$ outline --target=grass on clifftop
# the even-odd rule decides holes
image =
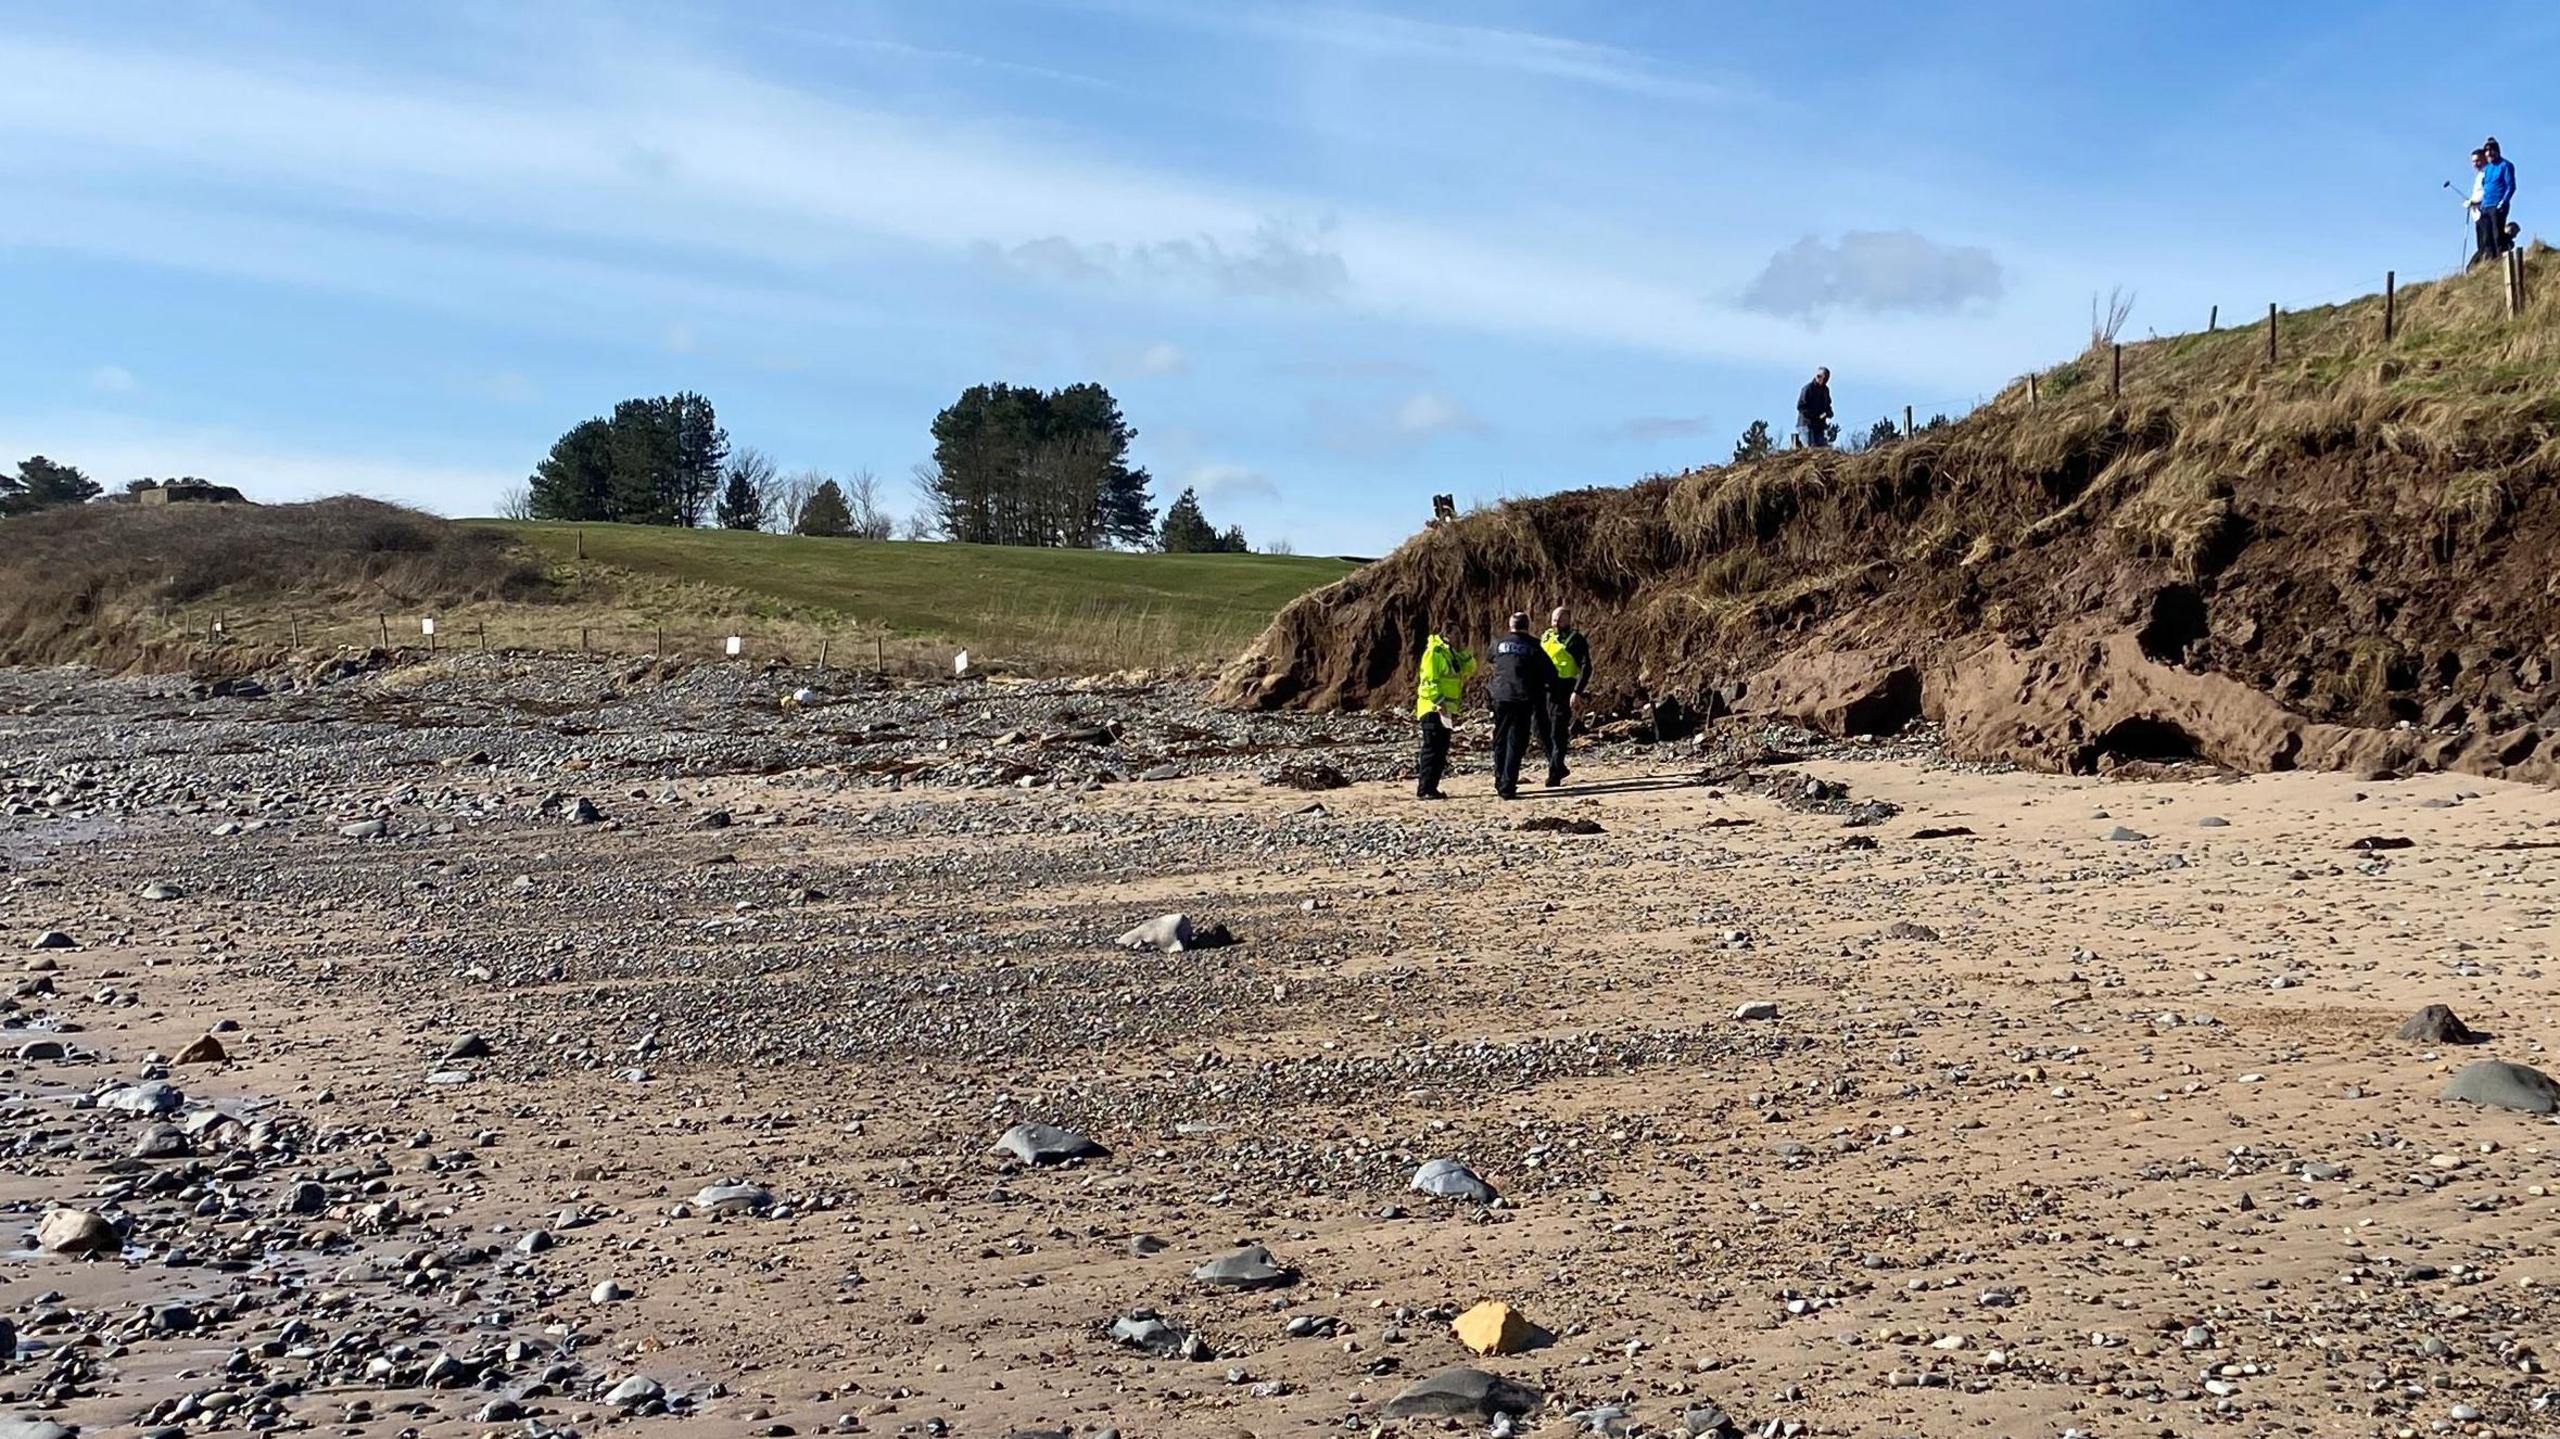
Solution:
[[[865,646],[881,634],[936,641],[1030,664],[1109,669],[1185,666],[1222,660],[1246,643],[1291,599],[1349,573],[1355,566],[1332,558],[1249,555],[1176,555],[801,537],[713,529],[476,520],[465,525],[504,534],[537,552],[574,597],[582,589],[606,594],[628,628],[663,621],[672,628],[730,617],[807,636],[834,632]]]

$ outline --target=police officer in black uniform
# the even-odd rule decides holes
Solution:
[[[1496,790],[1501,799],[1516,799],[1519,774],[1538,712],[1557,683],[1556,669],[1536,636],[1529,631],[1530,617],[1523,611],[1510,615],[1508,632],[1493,643],[1488,659]]]

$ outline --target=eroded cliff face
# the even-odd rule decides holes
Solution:
[[[2012,387],[1964,420],[1858,453],[1810,452],[1502,505],[1429,529],[1375,565],[1291,605],[1221,677],[1216,696],[1238,706],[1336,708],[1404,703],[1421,625],[1488,637],[1509,611],[1572,604],[1595,646],[1599,703],[1626,709],[1675,698],[1690,712],[1780,716],[1833,732],[1888,732],[1926,715],[1961,752],[2059,771],[2190,755],[2245,770],[2439,768],[2545,779],[2560,726],[2560,616],[2552,556],[2560,551],[2560,357],[2546,369],[2541,348],[2560,328],[2554,302],[2507,321],[2490,276],[2403,290],[2396,339],[2382,346],[2378,303],[2288,318],[2285,362],[2266,367],[2262,327],[2127,346],[2121,395],[2078,362]]]

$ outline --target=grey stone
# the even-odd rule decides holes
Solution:
[[[2143,834],[2120,824],[2111,828],[2103,837],[2108,842],[2139,842],[2148,838]]]
[[[175,1112],[184,1106],[184,1093],[163,1081],[146,1081],[141,1083],[120,1086],[105,1093],[96,1101],[99,1108],[125,1113],[157,1117]]]
[[[443,1060],[447,1062],[487,1057],[493,1053],[492,1047],[487,1040],[477,1033],[466,1033],[455,1040],[444,1053]]]
[[[1108,1148],[1082,1135],[1059,1127],[1038,1123],[1026,1123],[1013,1126],[996,1143],[992,1152],[1011,1156],[1025,1166],[1045,1166],[1081,1159],[1110,1157]]]
[[[77,948],[77,942],[73,937],[59,930],[47,930],[40,934],[33,947],[38,950],[65,950]]]
[[[1738,1007],[1734,1015],[1735,1019],[1752,1021],[1775,1020],[1779,1013],[1779,1007],[1776,1001],[1747,1001]]]
[[[1163,915],[1134,927],[1120,935],[1115,942],[1123,948],[1140,949],[1152,948],[1167,953],[1183,952],[1190,947],[1194,938],[1194,928],[1188,915],[1172,913]]]
[[[604,1402],[617,1408],[629,1410],[664,1398],[664,1388],[656,1381],[645,1376],[633,1375],[620,1381],[605,1394]]]
[[[177,1126],[163,1123],[151,1125],[142,1130],[132,1152],[134,1157],[144,1159],[163,1159],[186,1157],[191,1151],[191,1145],[184,1131]]]
[[[1198,1266],[1193,1272],[1193,1278],[1214,1287],[1233,1289],[1248,1289],[1286,1285],[1297,1277],[1295,1271],[1277,1263],[1265,1246],[1249,1245]]]
[[[61,1041],[49,1039],[38,1039],[21,1044],[16,1051],[17,1058],[23,1061],[60,1061],[67,1057],[66,1047]]]
[[[1114,1342],[1162,1357],[1196,1361],[1215,1357],[1204,1341],[1186,1326],[1162,1316],[1152,1309],[1141,1308],[1115,1319],[1109,1328],[1109,1336]]]
[[[2428,1004],[2405,1022],[2398,1031],[2398,1037],[2404,1041],[2432,1044],[2450,1044],[2465,1045],[2480,1042],[2481,1036],[2467,1027],[2446,1004]]]
[[[1741,1432],[1737,1423],[1718,1405],[1712,1402],[1703,1402],[1685,1412],[1683,1419],[1683,1430],[1693,1439],[1737,1439]]]
[[[1454,1159],[1444,1157],[1429,1161],[1418,1168],[1410,1183],[1410,1189],[1436,1196],[1490,1205],[1497,1197],[1496,1191],[1471,1170]]]
[[[111,1222],[95,1212],[66,1208],[47,1210],[39,1222],[36,1233],[38,1247],[48,1252],[77,1255],[116,1251],[121,1248],[121,1239]]]
[[[1523,1415],[1533,1412],[1543,1401],[1539,1392],[1506,1378],[1473,1367],[1459,1366],[1439,1371],[1408,1387],[1385,1405],[1382,1412],[1388,1417],[1445,1416],[1490,1419],[1498,1415]]]
[[[2208,816],[2200,818],[2197,822],[2197,827],[2204,828],[2218,828],[2229,827],[2229,820],[2219,816]]]
[[[339,827],[338,834],[343,838],[354,840],[368,840],[382,838],[389,834],[390,826],[386,820],[377,818],[353,822]]]
[[[160,881],[156,881],[145,884],[137,892],[139,897],[147,901],[162,902],[178,900],[185,896],[185,891],[176,885]]]
[[[53,1421],[30,1416],[19,1416],[0,1420],[0,1439],[74,1439],[77,1430]]]
[[[724,1182],[707,1186],[698,1191],[693,1201],[696,1208],[706,1213],[719,1214],[748,1212],[765,1208],[772,1203],[772,1195],[768,1190],[753,1184],[737,1182]]]
[[[600,822],[603,817],[597,806],[588,798],[581,796],[574,801],[568,812],[568,821],[574,825],[590,825]]]
[[[2444,1098],[2537,1114],[2550,1114],[2560,1110],[2560,1085],[2538,1069],[2501,1060],[2481,1060],[2468,1065],[2456,1074],[2444,1092]]]
[[[601,1305],[619,1302],[631,1298],[631,1293],[616,1280],[608,1279],[597,1284],[591,1292],[591,1302]]]

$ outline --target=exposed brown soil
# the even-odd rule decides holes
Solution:
[[[2403,290],[2396,342],[2384,350],[2378,300],[2285,319],[2285,362],[2264,365],[2264,327],[2126,346],[2123,397],[2110,398],[2103,357],[2092,355],[2010,388],[1966,420],[1858,454],[1801,451],[1634,484],[1509,503],[1426,531],[1382,561],[1291,606],[1219,682],[1218,698],[1250,707],[1386,707],[1406,700],[1419,620],[1461,636],[1489,636],[1508,611],[1572,603],[1594,639],[1600,704],[1629,711],[1670,697],[1701,716],[1734,710],[1793,719],[1837,733],[1888,733],[1925,718],[1941,722],[1957,752],[2071,773],[2183,757],[2244,769],[2457,770],[2539,780],[2553,776],[2553,638],[2560,615],[2547,558],[2560,544],[2560,389],[2542,354],[2560,314],[2545,304],[2519,322],[2500,318],[2492,275]]]

